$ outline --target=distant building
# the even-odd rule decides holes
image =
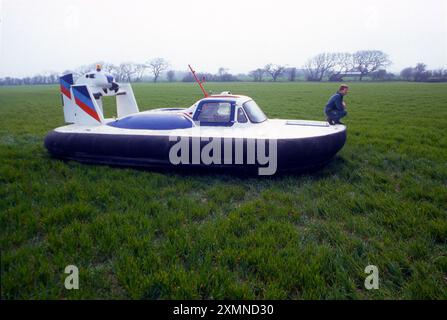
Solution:
[[[345,77],[360,78],[361,74],[361,72],[359,71],[348,71],[346,72],[345,72],[333,74],[329,77],[329,81],[343,81]]]

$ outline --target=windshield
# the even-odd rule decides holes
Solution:
[[[259,123],[264,121],[267,120],[267,117],[256,103],[255,101],[251,100],[243,104],[243,106],[248,117],[252,123]]]
[[[231,103],[227,102],[207,102],[202,104],[200,112],[198,118],[199,121],[207,122],[220,123],[227,123],[231,121]]]

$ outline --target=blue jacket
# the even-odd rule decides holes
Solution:
[[[332,96],[328,101],[325,108],[326,111],[331,111],[335,110],[339,111],[343,111],[344,109],[342,102],[343,102],[343,95],[340,93],[338,92]]]

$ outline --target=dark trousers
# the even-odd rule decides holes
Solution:
[[[339,120],[347,115],[347,111],[343,110],[339,110],[333,109],[331,110],[325,109],[325,113],[327,116],[329,120],[333,120],[336,122],[340,121]]]

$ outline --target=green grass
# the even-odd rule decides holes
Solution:
[[[345,121],[348,126],[348,139],[344,148],[328,166],[313,174],[239,178],[235,175],[204,173],[155,172],[66,162],[50,158],[43,146],[44,135],[50,130],[64,123],[57,86],[0,87],[0,195],[1,297],[5,299],[37,299],[120,298],[143,299],[187,298],[196,299],[244,298],[253,299],[447,299],[447,84],[385,83],[353,83],[347,101],[350,114]],[[253,97],[270,118],[323,119],[322,110],[327,99],[336,89],[336,84],[292,83],[248,83],[210,84],[206,87],[216,92],[228,90]],[[135,94],[141,109],[164,107],[187,107],[200,98],[200,92],[194,84],[163,84],[134,84]],[[70,264],[78,265],[80,273],[80,290],[64,289],[64,267]],[[364,287],[364,269],[369,263],[379,267],[380,289],[368,291]],[[114,112],[111,104],[106,111],[110,117]]]

